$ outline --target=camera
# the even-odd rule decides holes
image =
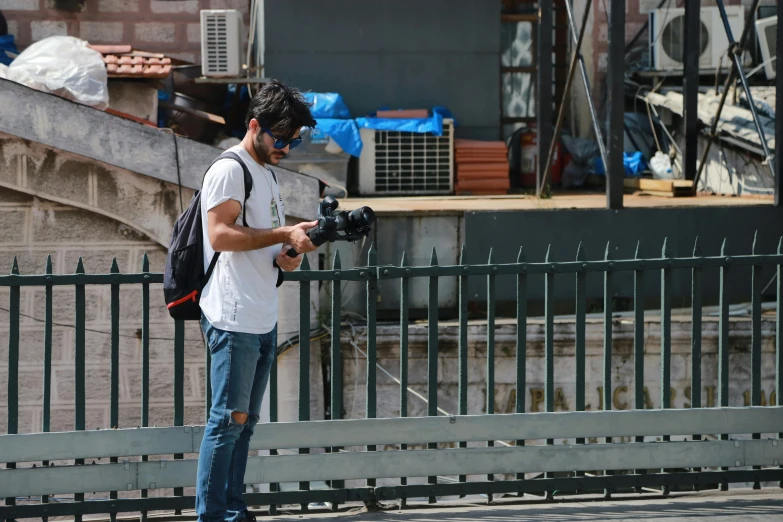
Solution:
[[[319,205],[319,212],[318,225],[306,233],[315,246],[320,246],[326,242],[345,241],[355,241],[369,235],[374,218],[374,211],[368,206],[361,207],[352,211],[338,211],[339,202],[333,196],[327,196]],[[286,253],[290,257],[297,257],[297,252],[292,248]]]

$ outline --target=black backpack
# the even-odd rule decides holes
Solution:
[[[221,252],[215,253],[206,272],[204,272],[203,233],[201,213],[200,191],[196,191],[188,207],[177,220],[174,226],[167,257],[164,276],[164,297],[169,313],[174,319],[185,320],[200,320],[201,316],[200,302],[201,292],[211,276]],[[246,203],[252,189],[252,178],[246,165],[238,155],[232,152],[224,152],[210,166],[222,159],[229,158],[238,162],[243,169],[245,190],[243,206],[243,225],[247,227],[246,214]]]

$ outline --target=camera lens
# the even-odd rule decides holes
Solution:
[[[348,219],[351,224],[355,226],[360,226],[365,227],[369,226],[373,223],[374,219],[374,211],[369,207],[365,206],[357,209],[349,213]]]

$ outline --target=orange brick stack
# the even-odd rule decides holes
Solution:
[[[500,140],[496,142],[469,140],[455,140],[455,154],[457,175],[455,191],[458,195],[505,195],[510,188],[509,167],[506,144]]]

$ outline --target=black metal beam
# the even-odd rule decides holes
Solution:
[[[539,0],[539,16],[537,49],[538,77],[536,92],[536,109],[538,113],[537,132],[537,191],[539,195],[543,189],[542,183],[546,164],[547,153],[552,140],[553,102],[553,41],[554,21],[553,0]]]
[[[776,98],[776,148],[775,195],[774,202],[775,206],[781,206],[781,191],[783,184],[783,96],[779,95],[783,92],[783,75],[776,73],[776,91],[778,94]],[[777,25],[777,43],[776,56],[783,56],[783,27],[779,22]],[[778,22],[783,16],[783,1],[778,0]],[[777,59],[776,70],[779,65],[782,59]]]
[[[605,165],[607,208],[615,210],[623,208],[623,188],[624,168],[623,164],[625,87],[624,81],[625,69],[625,0],[612,0],[609,16],[609,41],[607,86],[608,96],[607,100],[608,106],[608,161]]]
[[[747,98],[749,107],[752,114],[765,156],[765,160],[769,161],[770,167],[775,176],[774,163],[770,156],[765,135],[759,121],[753,100],[742,65],[742,56],[753,22],[753,17],[749,16],[746,20],[742,34],[739,41],[735,41],[727,17],[723,0],[716,0],[722,19],[729,44],[729,51],[732,61],[730,72],[726,79],[719,104],[711,126],[704,152],[693,185],[693,192],[697,191],[699,181],[705,168],[710,150],[717,136],[717,128],[728,93],[736,78],[739,74]],[[758,7],[759,0],[754,0],[749,13],[755,13]]]
[[[578,61],[581,56],[581,50],[587,24],[592,6],[592,0],[587,0],[585,11],[576,46],[570,64],[566,84],[561,97],[554,134],[548,152],[542,182],[538,184],[539,189],[536,196],[541,197],[541,191],[547,182],[552,165],[556,146],[564,121],[565,113]]]
[[[773,160],[769,150],[764,130],[761,124],[750,88],[747,79],[742,62],[745,47],[748,41],[750,32],[753,25],[753,17],[749,16],[738,43],[734,40],[727,14],[725,9],[724,0],[716,0],[729,43],[730,55],[735,64],[740,81],[747,98],[748,106],[750,111],[763,148],[765,152],[765,160],[769,161],[773,176],[775,175]],[[758,7],[759,0],[755,0],[751,8],[750,13],[755,13]]]
[[[684,146],[682,162],[683,172],[685,180],[694,180],[696,175],[698,148],[698,132],[699,128],[698,109],[699,65],[700,25],[700,0],[685,0],[685,36],[683,44],[683,63],[684,67],[683,86],[684,104],[683,108],[684,130]]]
[[[598,145],[601,158],[604,165],[608,164],[607,157],[606,145],[601,127],[592,97],[592,91],[587,70],[583,56],[578,56],[581,77],[585,92],[585,97],[591,117],[596,140]],[[567,13],[571,37],[574,45],[578,44],[578,36],[577,27],[572,5],[570,1],[564,2]]]
[[[378,487],[375,491],[375,498],[380,501],[402,498],[419,498],[431,495],[445,496],[512,493],[540,494],[556,491],[562,494],[571,494],[600,493],[607,488],[617,492],[632,492],[644,487],[649,488],[667,486],[675,486],[691,487],[698,484],[703,489],[710,486],[716,487],[725,480],[730,483],[745,482],[776,482],[783,474],[783,469],[763,469],[765,470],[686,472],[616,475],[584,476],[516,481],[454,483],[433,485],[415,485]]]
[[[760,470],[711,471],[566,477],[547,479],[385,486],[374,488],[332,489],[245,494],[244,498],[249,506],[302,504],[312,502],[330,502],[343,504],[347,502],[373,502],[385,500],[483,494],[522,493],[541,494],[546,492],[577,493],[600,492],[606,489],[631,492],[641,487],[656,488],[667,486],[688,488],[697,484],[703,489],[710,486],[716,487],[722,483],[778,482],[783,478],[783,468],[768,468]],[[193,509],[195,502],[194,496],[104,500],[89,500],[82,502],[62,502],[46,504],[32,504],[0,507],[0,520],[96,514],[115,512],[157,511]]]
[[[0,507],[0,520],[9,520],[25,518],[57,517],[64,516],[101,514],[111,512],[122,513],[142,511],[149,512],[193,509],[195,505],[195,496],[176,496],[172,497],[137,498],[108,500],[89,500],[82,502],[61,502],[45,504],[34,504]],[[247,504],[253,506],[270,505],[293,505],[314,502],[344,503],[349,502],[371,502],[375,499],[373,488],[359,487],[361,488],[343,489],[300,490],[265,493],[247,493],[242,496]]]

